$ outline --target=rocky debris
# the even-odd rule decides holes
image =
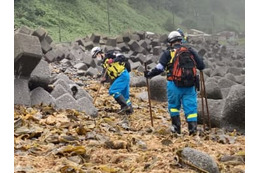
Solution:
[[[69,70],[68,67],[77,70],[87,70],[89,66],[97,66],[92,61],[89,65],[81,61],[87,57],[84,51],[84,41],[77,41],[81,45],[76,44],[52,45],[51,47],[52,39],[44,28],[39,28],[34,31],[26,27],[22,27],[15,32],[14,41],[15,39],[14,58],[15,70],[14,72],[15,76],[14,101],[14,105],[25,105],[30,106],[44,104],[50,104],[57,108],[64,109],[79,109],[92,116],[97,116],[97,111],[93,104],[91,96],[73,81],[64,73],[60,73],[57,75],[53,72],[54,68],[51,65],[55,66],[52,62],[62,61],[60,70]],[[78,98],[85,101],[88,100],[88,105],[85,104],[85,108],[83,110],[79,105],[83,101],[78,101]],[[89,71],[96,76],[98,73],[95,69]],[[71,88],[70,85],[74,85],[76,85],[76,92],[74,91],[75,87]],[[68,46],[73,45],[73,50]]]
[[[30,90],[33,90],[34,88],[41,87],[47,90],[48,88],[48,86],[51,82],[52,81],[51,72],[49,68],[49,64],[44,60],[42,59],[32,72],[29,79],[29,84]]]
[[[146,86],[146,78],[143,76],[138,76],[136,77],[131,77],[130,80],[130,86],[133,87],[141,87]]]
[[[68,84],[75,84],[75,82],[69,79],[68,76],[76,76],[87,77],[87,80],[99,77],[102,70],[101,63],[91,57],[90,50],[95,46],[100,46],[104,51],[111,50],[120,50],[129,60],[132,70],[139,72],[138,76],[131,78],[131,86],[142,87],[147,84],[141,73],[144,71],[144,62],[148,63],[148,69],[154,68],[158,62],[161,53],[168,46],[165,41],[167,34],[162,35],[149,32],[140,32],[126,33],[115,38],[103,36],[94,33],[84,38],[80,38],[74,41],[66,43],[61,43],[53,44],[51,38],[43,28],[38,28],[35,32],[29,28],[23,27],[16,31],[16,34],[22,34],[28,37],[38,37],[40,42],[37,43],[40,47],[42,51],[41,53],[45,60],[49,63],[49,67],[52,71],[56,70],[50,77],[46,70],[46,75],[38,76],[32,76],[29,85],[30,90],[40,86],[50,93],[57,89],[48,87],[57,81],[57,77],[62,76],[66,78],[63,83],[64,94],[69,93],[75,100],[85,97],[91,100],[92,98],[77,87],[78,93],[74,94],[69,87],[64,84],[64,82]],[[217,99],[222,103],[224,103],[229,94],[231,87],[238,84],[245,85],[245,65],[244,61],[245,59],[244,52],[240,50],[236,51],[236,47],[229,45],[225,46],[218,43],[217,39],[210,39],[210,37],[206,37],[202,39],[193,37],[188,45],[199,51],[206,65],[206,69],[204,70],[206,85],[206,90],[209,100],[213,99]],[[164,76],[159,81],[152,83],[156,78],[151,80],[151,95],[152,99],[165,102],[167,101],[166,86],[166,81]],[[210,112],[214,115],[222,117],[223,109],[216,112],[213,106]],[[44,39],[51,47],[51,49],[41,43]],[[218,127],[220,122],[215,122],[214,124]],[[42,68],[47,66],[46,61]],[[214,120],[219,118],[211,118]]]
[[[216,162],[212,157],[205,153],[198,150],[191,148],[187,147],[182,150],[181,155],[183,158],[184,159],[196,166],[211,173],[218,173],[220,172]]]
[[[157,77],[153,77],[150,81],[150,87],[151,99],[159,101],[163,101],[163,102],[167,101],[167,82],[165,78],[166,77],[160,76],[155,76]]]
[[[14,81],[14,104],[19,104],[29,106],[31,105],[30,95],[30,91],[28,85],[28,81],[27,79],[15,78]]]
[[[30,92],[31,105],[33,105],[31,106],[43,104],[48,105],[55,105],[55,98],[49,93],[44,89],[40,87],[38,87],[34,89]]]
[[[221,90],[217,83],[213,81],[208,81],[210,82],[206,82],[205,85],[207,97],[209,99],[221,99],[223,98]]]
[[[231,87],[228,95],[226,99],[225,104],[223,111],[223,120],[221,124],[221,126],[226,128],[226,129],[231,131],[234,129],[244,132],[245,126],[245,87],[242,85],[235,85]]]
[[[222,113],[224,105],[224,100],[220,99],[217,100],[211,99],[206,100],[208,101],[209,113],[211,125],[213,127],[221,127],[221,124],[223,117]],[[205,100],[204,103],[204,118],[202,115],[202,103],[201,98],[198,98],[198,122],[199,124],[203,124],[203,117],[205,121],[205,123],[208,123],[208,120],[206,107]]]
[[[42,57],[42,52],[40,43],[38,38],[37,37],[24,34],[20,33],[18,33],[14,35],[14,75],[17,76],[29,77],[31,73],[40,61]]]

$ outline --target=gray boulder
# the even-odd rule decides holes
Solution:
[[[79,108],[79,110],[84,112],[88,115],[89,115],[94,118],[98,116],[98,111],[93,104],[91,100],[90,101],[87,97],[83,97],[77,100],[77,101]]]
[[[222,99],[223,97],[221,91],[221,90],[216,82],[214,82],[210,81],[210,82],[205,83],[206,92],[208,100],[209,99]]]
[[[236,85],[232,86],[226,99],[225,105],[223,111],[223,118],[222,125],[225,129],[233,131],[233,129],[236,129],[238,131],[244,132],[245,126],[245,87],[242,85]]]
[[[235,76],[236,80],[236,82],[239,84],[243,84],[241,83],[245,82],[245,75],[240,75],[242,76]]]
[[[226,78],[222,78],[218,80],[218,86],[221,88],[228,88],[236,84],[237,83]]]
[[[34,36],[29,35],[20,33],[18,33],[14,35],[14,75],[16,76],[20,76],[29,77],[31,73],[40,61],[42,57],[42,52],[40,43],[38,38]]]
[[[191,148],[187,147],[182,150],[181,154],[183,158],[184,159],[198,167],[209,172],[210,173],[219,173],[219,169],[216,162],[212,157],[205,153],[198,150]]]
[[[221,88],[221,92],[224,99],[225,98],[228,96],[230,90],[230,86],[229,88]]]
[[[222,117],[222,112],[224,105],[225,100],[219,100],[207,99],[209,111],[210,120],[212,128],[213,127],[220,127],[223,115]],[[204,115],[205,117],[202,116],[202,103],[201,98],[198,98],[198,122],[199,124],[203,124],[203,117],[206,123],[208,122],[207,115],[206,104],[204,99]]]
[[[29,106],[31,105],[30,94],[28,84],[28,80],[26,79],[20,79],[16,78],[15,80],[14,78],[14,104],[24,105]]]
[[[66,91],[72,95],[72,92],[70,86],[71,85],[75,84],[73,83],[69,83],[66,81],[62,79],[59,79],[53,83],[53,86],[56,87],[57,85],[61,85]]]
[[[211,72],[211,76],[219,76],[223,77],[226,73],[227,69],[226,67],[219,67],[215,69],[214,69],[212,73]]]
[[[75,99],[77,100],[84,97],[88,98],[92,103],[93,99],[89,94],[88,92],[87,92],[78,85],[76,84],[71,84],[69,85],[71,90],[73,94],[72,94]]]
[[[230,73],[227,73],[224,77],[232,81],[236,82],[236,79],[234,75]]]
[[[78,70],[87,70],[88,68],[86,64],[81,62],[79,63],[75,64],[77,65],[72,66]]]
[[[161,76],[157,76],[153,78],[150,81],[150,87],[151,99],[164,102],[167,101],[167,87],[166,89],[167,83],[165,77]]]
[[[67,93],[69,94],[67,90],[60,84],[56,84],[58,85],[55,85],[55,87],[51,93],[51,95],[55,98],[57,98]]]
[[[93,77],[98,75],[99,73],[98,69],[91,67],[87,69],[89,70],[86,71],[86,74],[92,76]]]
[[[44,28],[40,27],[31,34],[39,38],[40,41],[42,41],[47,34],[47,32]]]
[[[43,104],[47,105],[52,104],[50,105],[55,105],[55,98],[50,95],[51,94],[47,92],[47,91],[40,87],[39,87],[35,88],[35,89],[31,91],[30,95],[31,101],[31,105],[36,105]]]
[[[52,79],[51,78],[51,73],[49,68],[49,64],[44,60],[41,60],[34,70],[32,72],[30,76],[29,83],[29,85],[31,90],[38,87],[42,87],[42,88],[46,89],[50,83]]]
[[[17,33],[21,33],[29,35],[31,35],[33,32],[34,31],[26,26],[22,26],[15,32]]]
[[[139,76],[137,77],[131,77],[130,80],[130,86],[133,87],[141,87],[146,86],[146,78],[143,76]]]
[[[48,62],[53,62],[57,59],[58,55],[55,53],[58,51],[52,50],[48,51],[44,56],[45,60]],[[60,61],[62,58],[59,58]]]
[[[244,72],[243,68],[230,67],[227,71],[227,72],[235,75],[236,76],[240,76],[238,75],[244,74]]]
[[[93,32],[90,38],[90,40],[94,43],[99,43],[100,39],[100,35],[95,35]]]
[[[59,109],[72,109],[79,110],[79,106],[77,102],[69,93],[66,93],[60,96],[61,97],[56,98],[56,107]]]
[[[68,84],[74,84],[74,82],[70,80],[68,76],[63,73],[59,73],[55,78],[54,80],[57,81],[58,79],[62,79],[63,80]]]

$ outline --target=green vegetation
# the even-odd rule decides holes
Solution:
[[[41,26],[46,29],[55,42],[59,41],[59,29],[60,33],[61,41],[70,41],[77,38],[81,38],[94,33],[113,36],[130,31],[149,31],[159,33],[166,33],[179,27],[185,30],[189,28],[195,28],[210,33],[225,30],[229,30],[239,32],[244,32],[245,17],[244,0],[181,0],[106,0],[14,0],[14,16],[15,29],[23,25],[35,29]],[[110,34],[108,27],[108,17],[107,4],[109,4]]]

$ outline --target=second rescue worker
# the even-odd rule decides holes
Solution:
[[[133,113],[133,110],[131,102],[129,97],[130,85],[130,78],[129,71],[131,70],[125,56],[119,53],[116,54],[116,53],[112,51],[105,54],[104,53],[100,47],[93,47],[91,51],[92,58],[97,58],[98,60],[102,60],[102,65],[104,69],[103,71],[106,70],[108,75],[112,81],[112,83],[109,89],[109,95],[112,95],[117,102],[121,107],[121,108],[118,113],[122,115],[124,113],[129,114]],[[103,82],[107,79],[101,79],[101,82]]]

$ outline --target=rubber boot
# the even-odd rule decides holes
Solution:
[[[179,115],[177,116],[171,116],[172,125],[171,129],[172,133],[176,133],[181,134],[181,124]]]
[[[128,106],[124,97],[123,96],[123,95],[118,96],[120,97],[115,98],[115,99],[121,107],[121,109],[116,113],[120,114],[127,113],[125,112],[130,110],[130,106]]]
[[[196,135],[197,129],[197,122],[195,121],[190,121],[192,122],[188,122],[188,125],[189,135]]]
[[[133,113],[133,108],[131,103],[130,105],[127,106],[129,106],[129,110],[126,110],[126,114],[128,114],[129,115]]]

